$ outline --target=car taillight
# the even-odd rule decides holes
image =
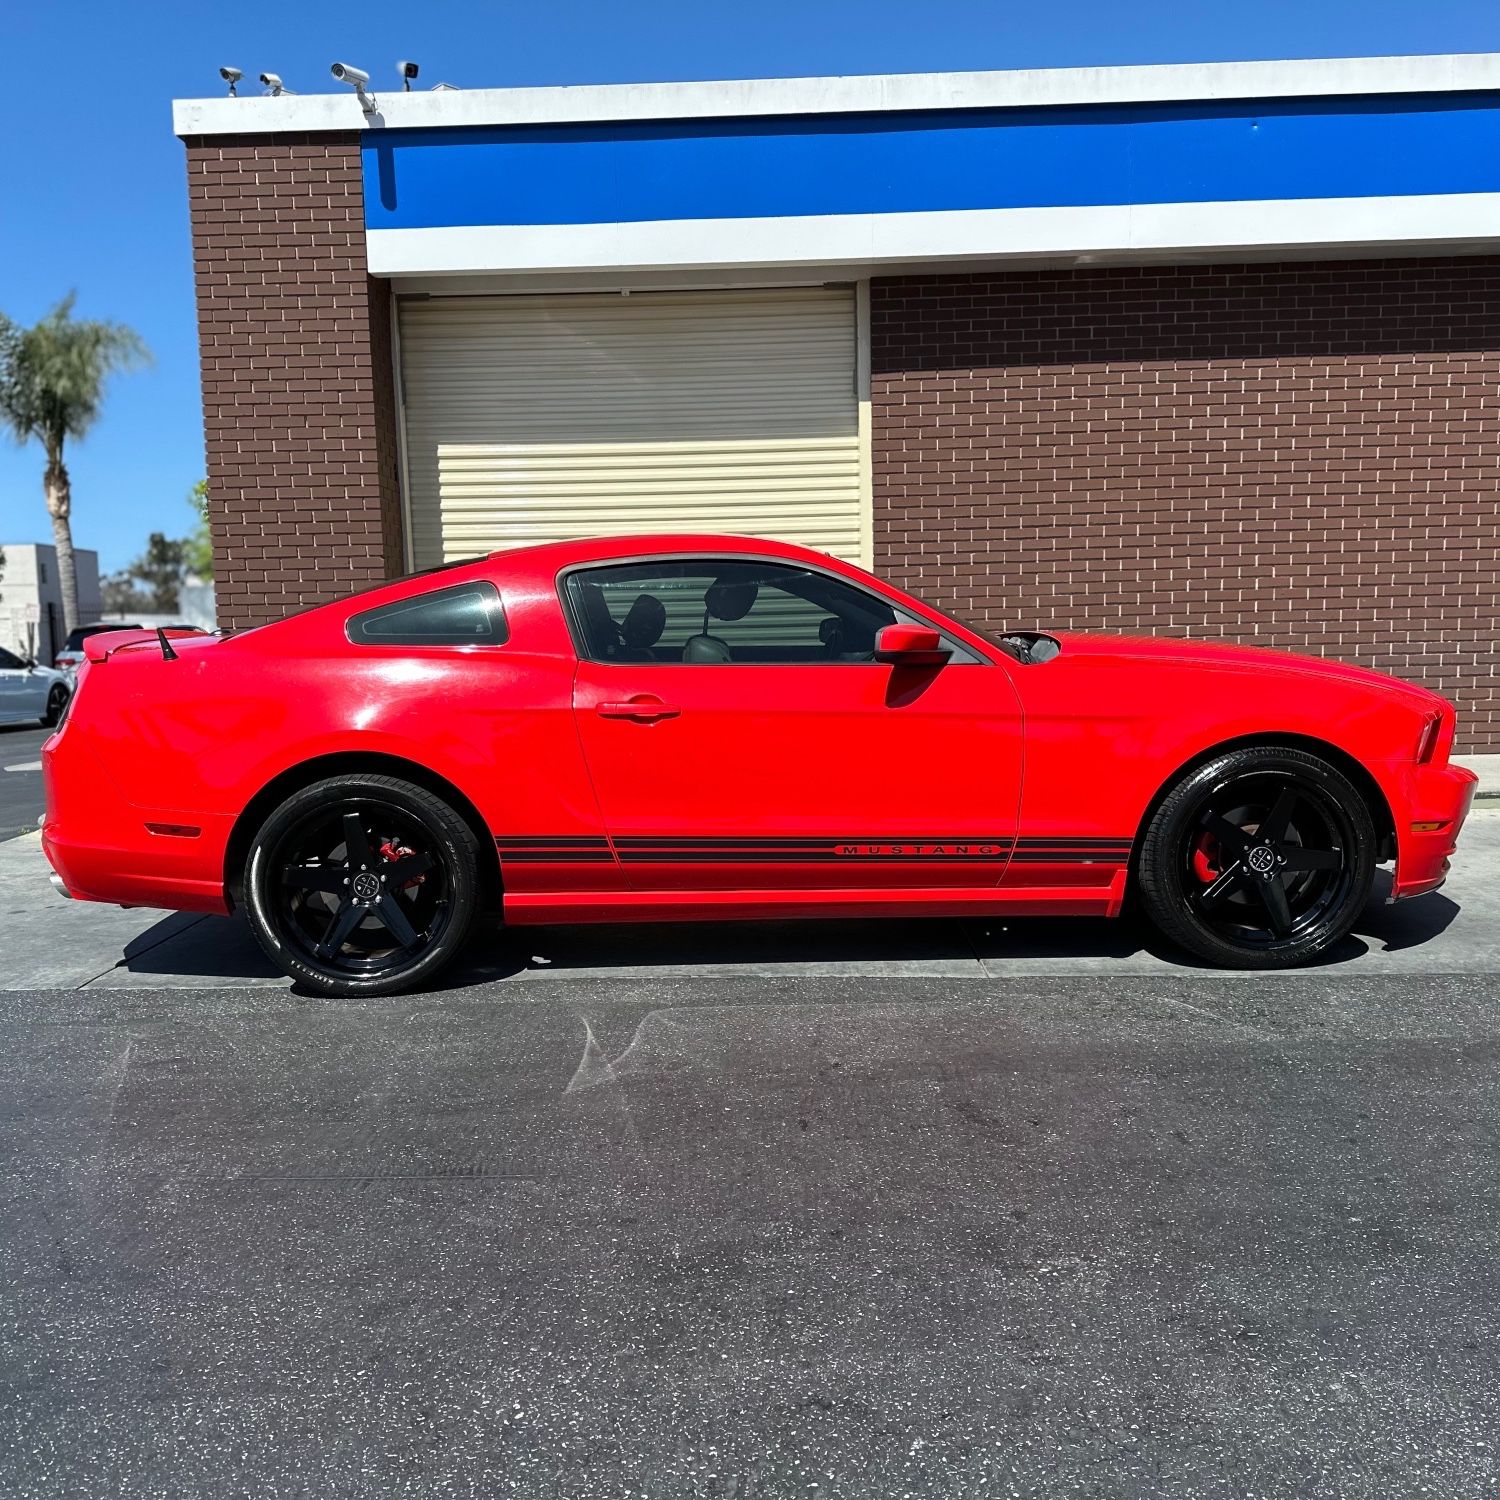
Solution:
[[[1430,762],[1436,747],[1441,727],[1441,715],[1433,714],[1426,719],[1417,743],[1416,760],[1419,764],[1425,764]]]

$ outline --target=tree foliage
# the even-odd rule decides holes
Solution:
[[[37,440],[51,461],[61,461],[67,438],[83,438],[99,415],[106,381],[111,374],[147,363],[150,355],[138,334],[121,323],[72,318],[76,294],[70,293],[31,328],[21,328],[0,312],[0,418],[18,441]]]
[[[152,532],[149,538],[146,551],[123,571],[104,579],[102,586],[103,604],[106,615],[118,615],[136,613],[173,613],[177,611],[184,572],[185,541],[168,539],[162,532]]]
[[[35,439],[44,451],[43,491],[53,530],[65,623],[70,630],[80,622],[71,523],[72,489],[64,457],[67,439],[82,439],[99,415],[106,381],[112,373],[148,362],[149,354],[137,333],[120,323],[73,319],[74,294],[70,293],[31,328],[22,328],[0,312],[0,423],[22,444]]]
[[[201,479],[194,485],[187,498],[197,517],[197,523],[192,532],[183,540],[184,558],[187,572],[205,581],[212,579],[212,543],[207,516],[207,481]]]

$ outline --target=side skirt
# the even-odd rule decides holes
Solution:
[[[1121,868],[1106,886],[1068,887],[907,889],[884,891],[836,889],[804,889],[784,892],[716,890],[684,891],[589,891],[506,894],[503,915],[513,925],[734,920],[862,918],[897,915],[939,917],[1003,914],[1018,916],[1119,916],[1124,898],[1128,872]]]

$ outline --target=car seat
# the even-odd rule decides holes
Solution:
[[[689,637],[683,648],[683,662],[699,664],[731,663],[733,659],[729,645],[720,638],[709,633],[709,619],[730,623],[742,619],[754,605],[758,596],[758,584],[752,581],[732,581],[719,577],[705,591],[705,615],[702,633]]]
[[[653,595],[642,593],[635,600],[618,628],[621,644],[616,654],[618,660],[629,662],[653,662],[657,657],[652,649],[661,638],[667,624],[667,612],[664,603]]]
[[[598,584],[582,579],[577,586],[577,596],[588,646],[600,659],[617,660],[620,644],[620,629],[611,615],[602,590]]]

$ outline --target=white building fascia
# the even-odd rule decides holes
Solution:
[[[367,111],[352,90],[323,94],[176,100],[172,109],[177,136],[460,127],[1042,107],[1484,91],[1500,91],[1500,53],[1447,54],[1197,63],[1137,66],[839,76],[825,77],[402,92],[399,83],[369,91],[374,108]]]

